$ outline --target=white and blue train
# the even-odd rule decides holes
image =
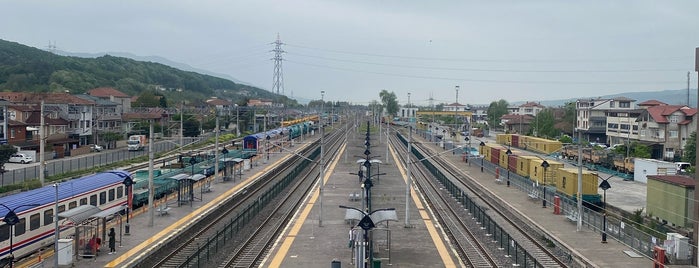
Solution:
[[[243,152],[261,153],[264,151],[265,143],[268,142],[275,144],[281,140],[286,141],[297,138],[301,136],[309,133],[314,124],[312,121],[308,121],[292,125],[287,127],[283,127],[259,133],[249,135],[243,138]],[[269,141],[267,141],[267,137],[269,137]]]
[[[16,259],[30,254],[42,248],[52,245],[54,241],[55,225],[54,219],[55,215],[56,189],[52,184],[40,188],[3,197],[0,197],[0,215],[3,219],[0,223],[0,260],[10,257],[12,240],[12,253]],[[99,173],[60,183],[58,187],[58,213],[64,212],[82,205],[92,205],[103,210],[127,205],[129,201],[124,183],[124,179],[131,176],[129,172],[120,170]],[[61,232],[73,232],[73,223],[59,221]],[[7,222],[8,220],[16,222],[13,229]],[[16,219],[11,219],[11,211],[17,215]]]

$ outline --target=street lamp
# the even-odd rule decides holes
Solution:
[[[507,181],[506,183],[507,187],[510,187],[510,156],[512,153],[508,145],[508,148],[506,152],[507,158]]]
[[[543,161],[540,166],[544,168],[543,178],[543,182],[542,186],[543,190],[542,207],[545,208],[547,207],[546,194],[546,179],[547,169],[550,165],[549,164],[546,160],[543,160]]]
[[[0,206],[5,207],[8,211],[3,220],[6,224],[10,226],[10,257],[9,255],[10,261],[10,267],[13,267],[14,262],[13,247],[14,226],[21,221],[20,220],[17,215],[15,211],[19,208],[24,207],[35,207],[41,204],[34,204],[20,205],[12,209],[1,203],[0,202]]]
[[[606,190],[610,189],[612,187],[611,186],[608,181],[613,175],[608,177],[609,178],[604,179],[598,175],[597,176],[601,179],[603,179],[599,186],[603,191],[603,222],[602,239],[601,243],[607,243],[606,223],[607,223],[606,202]],[[577,198],[581,198],[580,196]]]
[[[129,213],[129,211],[131,207],[132,201],[132,197],[130,193],[131,192],[131,188],[133,184],[133,180],[130,176],[126,176],[122,182],[125,186],[125,191],[127,198],[126,219],[125,231],[124,235],[130,235]]]
[[[481,154],[481,166],[480,168],[481,172],[484,172],[484,156],[483,152],[479,153]],[[486,145],[482,140],[479,145],[481,146],[482,150],[485,150],[485,145]]]
[[[386,208],[374,210],[369,213],[357,208],[340,205],[339,204],[339,208],[347,209],[359,212],[362,216],[356,218],[361,218],[357,225],[359,227],[364,231],[363,237],[363,241],[362,245],[364,249],[363,259],[364,263],[364,267],[369,267],[373,260],[373,251],[371,248],[371,244],[372,244],[369,240],[368,231],[376,227],[376,223],[377,224],[384,221],[397,221],[397,217],[395,212],[395,208]]]

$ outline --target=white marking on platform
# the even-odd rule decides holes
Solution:
[[[628,255],[629,257],[636,258],[641,258],[644,257],[640,255],[633,251],[629,250],[625,250],[624,253]]]

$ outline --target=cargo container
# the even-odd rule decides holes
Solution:
[[[555,173],[555,183],[558,192],[577,199],[578,185],[578,168],[558,168]],[[598,204],[600,200],[600,196],[598,193],[598,176],[596,172],[582,170],[582,191],[583,201]]]
[[[553,172],[557,169],[563,168],[564,164],[563,163],[551,160],[546,160],[550,166],[545,170],[547,174],[544,174],[544,168],[541,166],[544,160],[539,158],[530,160],[530,179],[534,180],[540,184],[550,185],[555,183]]]

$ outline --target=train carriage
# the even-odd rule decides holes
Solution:
[[[103,210],[127,205],[128,199],[123,181],[126,178],[132,175],[122,169],[90,175],[58,184],[58,190],[52,185],[3,197],[0,198],[0,215],[7,217],[10,211],[15,212],[18,220],[13,229],[4,220],[0,222],[0,259],[6,259],[10,254],[10,240],[12,240],[12,253],[16,258],[28,255],[42,248],[53,244],[55,228],[54,227],[55,203],[58,197],[58,214],[82,205],[93,205]],[[63,221],[60,228],[62,232],[72,232],[72,223]],[[9,239],[12,233],[13,238]]]

